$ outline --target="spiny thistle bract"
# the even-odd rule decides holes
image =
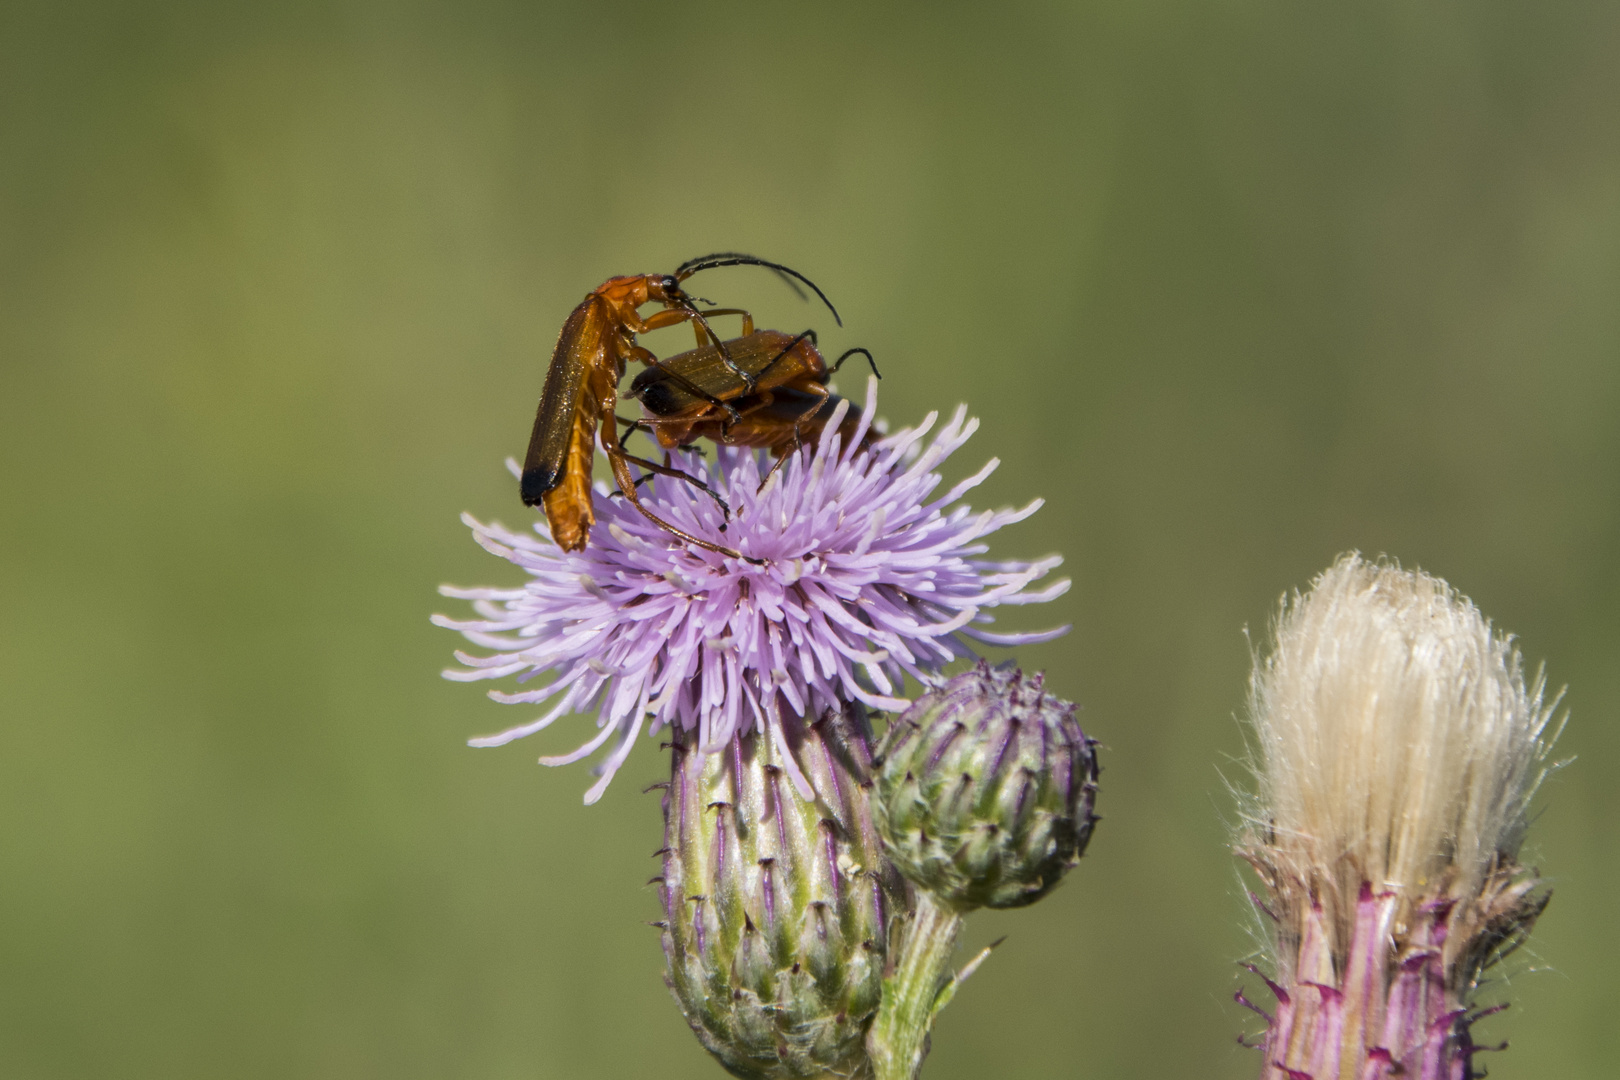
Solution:
[[[665,913],[662,929],[669,984],[698,1039],[733,1075],[752,1078],[857,1077],[869,1075],[863,1038],[880,1001],[890,918],[905,902],[905,884],[885,861],[870,818],[870,736],[862,706],[850,704],[809,724],[784,717],[782,742],[763,734],[738,735],[718,754],[696,749],[692,733],[677,732],[664,802],[666,838],[661,886]],[[816,791],[811,801],[799,798],[788,775],[786,756],[791,754]]]
[[[882,744],[874,816],[888,854],[906,878],[960,912],[981,906],[1008,908],[1031,904],[1052,890],[1083,853],[1096,821],[1093,812],[1098,771],[1094,744],[1079,727],[1074,705],[1043,692],[1043,675],[1028,676],[1008,668],[993,668],[981,661],[976,668],[925,694],[891,724]]]
[[[1547,901],[1534,872],[1517,863],[1531,797],[1544,773],[1551,712],[1540,677],[1526,680],[1517,648],[1444,580],[1350,555],[1319,576],[1307,594],[1283,601],[1271,654],[1257,663],[1250,687],[1257,792],[1246,800],[1238,849],[1266,886],[1256,903],[1263,913],[1276,1007],[1269,1015],[1239,993],[1238,1000],[1266,1016],[1262,1080],[1458,1080],[1475,1075],[1472,998],[1484,971],[1524,940]]]

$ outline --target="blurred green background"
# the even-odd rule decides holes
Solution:
[[[1488,1062],[1496,1078],[1613,1076],[1612,1003],[1620,992],[1620,785],[1615,785],[1620,658],[1620,9],[1610,2],[1306,4],[1291,0],[975,5],[355,3],[7,3],[0,26],[0,1076],[20,1078],[716,1077],[661,984],[652,874],[660,755],[643,746],[599,807],[581,807],[587,772],[532,763],[581,739],[584,719],[500,752],[462,746],[520,717],[437,675],[459,639],[428,624],[438,583],[513,583],[516,572],[474,547],[457,513],[528,521],[501,459],[522,450],[556,328],[585,291],[612,274],[666,270],[695,253],[738,247],[790,263],[828,289],[846,317],[829,346],[868,345],[884,365],[883,413],[899,424],[967,400],[984,423],[958,470],[997,454],[1005,464],[976,503],[1050,502],[996,547],[1007,558],[1063,551],[1076,587],[1051,611],[1013,612],[1009,627],[1076,623],[1066,640],[1026,650],[1107,746],[1102,828],[1080,873],[1038,908],[972,920],[972,941],[1012,936],[944,1015],[928,1077],[1253,1077],[1259,1060],[1233,1040],[1254,1025],[1229,1000],[1251,942],[1224,827],[1249,655],[1242,628],[1264,633],[1277,597],[1354,547],[1449,577],[1569,688],[1571,767],[1548,787],[1532,848],[1558,892],[1510,986],[1515,1007],[1478,1033],[1514,1045]],[[762,272],[723,270],[700,292],[753,307],[766,325],[832,327]]]

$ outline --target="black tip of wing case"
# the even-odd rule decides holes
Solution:
[[[520,483],[520,490],[523,503],[531,507],[540,505],[545,494],[555,487],[556,477],[544,470],[533,469],[522,472]]]

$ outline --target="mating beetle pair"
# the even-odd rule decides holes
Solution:
[[[792,269],[748,255],[719,253],[688,261],[671,274],[612,278],[586,297],[564,324],[549,367],[521,477],[521,494],[526,505],[543,505],[554,539],[565,551],[583,550],[593,518],[590,473],[598,430],[619,490],[644,516],[688,543],[737,558],[737,551],[691,535],[658,517],[639,500],[630,464],[696,485],[729,511],[721,497],[689,473],[626,453],[613,420],[629,424],[624,437],[639,429],[648,431],[667,450],[706,438],[722,444],[770,449],[782,464],[790,452],[822,430],[838,401],[825,386],[829,376],[852,354],[872,355],[864,349],[850,349],[830,368],[816,349],[814,332],[792,335],[754,328],[752,315],[738,308],[700,308],[680,283],[701,270],[734,265],[759,265],[810,286],[839,320],[836,310],[816,285]],[[636,343],[635,334],[691,322],[700,347],[663,361]],[[632,383],[632,392],[645,414],[633,422],[615,417],[619,383],[631,359],[649,365]],[[720,315],[741,315],[743,336],[722,342],[708,321]],[[665,309],[643,319],[637,309],[654,301]],[[855,431],[854,409],[849,411],[843,429],[846,439]]]

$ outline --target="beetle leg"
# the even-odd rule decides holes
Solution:
[[[663,520],[642,504],[636,492],[636,483],[629,470],[630,455],[625,454],[618,442],[616,426],[608,425],[603,428],[603,444],[620,491],[641,514],[673,535],[692,545],[760,565],[765,561],[744,556],[738,551],[696,537]]]
[[[638,422],[642,430],[647,431],[656,441],[659,446],[664,449],[687,448],[688,441],[693,438],[692,429],[698,421],[692,417],[666,417],[644,416]]]
[[[794,423],[791,447],[778,455],[771,468],[756,489],[756,495],[762,492],[772,477],[785,466],[789,458],[797,454],[803,445],[799,423]]]
[[[681,479],[698,488],[713,499],[729,522],[730,508],[725,499],[707,485],[692,475],[666,464],[662,465],[641,457],[623,452],[621,447],[621,455],[624,460],[640,465],[651,473]]]
[[[831,397],[830,393],[822,383],[808,377],[788,384],[792,388],[819,396],[816,404],[809,409],[794,423],[791,449],[779,455],[771,468],[756,490],[756,494],[764,489],[766,484],[785,464],[789,457],[797,453],[803,446],[806,426],[826,405]]]
[[[619,438],[621,447],[633,435],[639,430],[645,430],[650,438],[654,437],[650,429],[645,428],[641,420],[637,419],[628,419],[615,414],[614,419],[620,424],[625,425],[625,430]]]
[[[645,318],[638,318],[638,325],[632,325],[632,329],[638,334],[695,320],[695,309],[676,307],[659,311]]]
[[[686,532],[659,517],[643,504],[636,493],[636,482],[629,472],[627,455],[610,452],[608,456],[620,491],[642,515],[666,531],[689,544],[721,554],[758,564],[765,561],[744,556],[739,551],[701,539]]]
[[[755,331],[754,321],[750,312],[745,309],[735,308],[711,308],[702,310],[701,314],[705,320],[713,317],[725,315],[740,315],[742,323],[742,337],[751,336]],[[704,328],[699,326],[694,319],[694,330],[698,346],[701,347],[709,343],[705,337]]]
[[[634,486],[638,488],[644,484],[650,483],[654,478],[650,473],[634,479]],[[609,498],[623,498],[623,493],[617,490],[609,492]]]
[[[801,445],[797,430],[795,427],[792,449],[778,457],[759,484],[756,489],[756,495],[760,494],[771,480],[784,466],[790,456],[798,451]]]
[[[802,446],[807,423],[814,419],[827,404],[831,398],[830,393],[822,383],[812,383],[815,387],[814,393],[820,395],[816,405],[801,416],[794,426],[794,453]]]

